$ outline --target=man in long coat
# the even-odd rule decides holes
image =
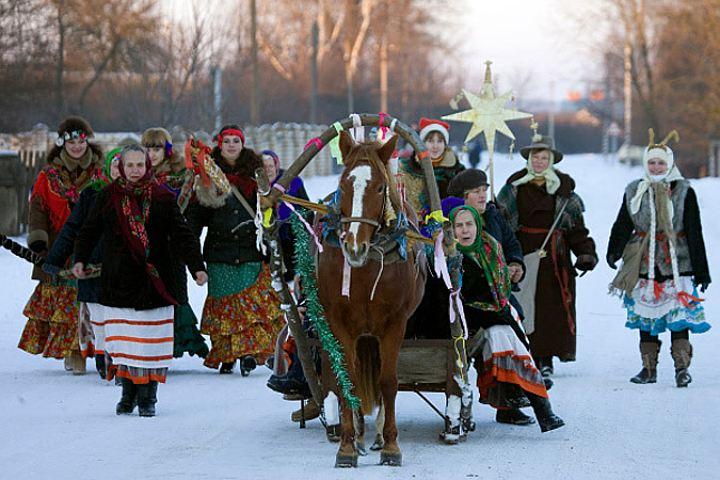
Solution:
[[[563,154],[554,148],[554,143],[551,137],[535,134],[531,145],[521,149],[521,154],[528,161],[525,168],[511,175],[498,194],[497,202],[506,217],[522,246],[525,255],[538,250],[547,236],[556,217],[560,218],[545,248],[547,255],[540,260],[535,299],[535,330],[529,335],[532,355],[546,378],[553,373],[553,357],[558,357],[562,362],[575,361],[576,354],[575,278],[578,270],[582,272],[592,270],[597,263],[595,244],[583,220],[584,206],[580,197],[574,192],[575,182],[570,176],[559,171],[554,166],[563,159]],[[571,251],[576,258],[574,265],[571,259]]]

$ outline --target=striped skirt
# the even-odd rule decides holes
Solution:
[[[133,383],[142,384],[154,381],[165,383],[167,372],[173,358],[173,318],[174,314],[173,307],[169,306],[148,310],[110,307],[98,304],[89,304],[93,328],[98,343],[98,333],[102,338],[98,346],[102,348],[113,363],[108,369],[108,380],[116,376],[130,379]]]
[[[478,386],[480,394],[480,401],[501,409],[506,408],[519,408],[527,405],[526,392],[547,398],[547,393],[542,377],[525,345],[520,341],[511,327],[507,325],[496,325],[485,330],[482,339],[482,365],[476,359],[476,366],[478,370]]]

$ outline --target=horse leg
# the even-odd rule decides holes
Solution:
[[[357,467],[358,452],[355,446],[355,433],[353,417],[353,412],[344,397],[340,393],[341,419],[341,436],[339,449],[336,455],[336,460],[335,467]],[[353,340],[342,327],[335,325],[333,331],[344,352],[346,361],[348,375],[353,384],[357,383],[357,378],[355,369],[356,361],[356,356],[355,345]]]
[[[397,429],[395,415],[395,403],[397,392],[397,360],[403,337],[402,332],[389,330],[381,340],[380,345],[381,360],[380,383],[383,405],[385,412],[384,418],[383,435],[385,442],[382,450],[380,464],[400,467],[402,463],[402,455],[397,440]]]
[[[377,451],[384,449],[384,442],[383,431],[385,420],[385,410],[384,405],[385,404],[381,403],[376,416],[375,423],[376,436],[373,444],[371,445],[370,450]]]
[[[465,439],[465,434],[461,421],[462,399],[462,393],[459,386],[454,382],[452,382],[446,393],[445,430],[440,435],[440,439],[447,444],[456,444],[460,441]]]
[[[364,415],[362,410],[357,410],[353,412],[353,417],[355,432],[355,445],[359,455],[363,456],[367,455],[367,451],[365,447],[365,424]]]

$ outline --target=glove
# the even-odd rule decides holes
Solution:
[[[41,258],[47,257],[48,253],[47,243],[43,240],[38,240],[33,242],[29,245],[29,249],[39,256]]]
[[[612,252],[608,252],[606,256],[606,260],[609,267],[614,270],[617,269],[616,263],[620,260],[621,256],[617,254]]]
[[[594,255],[582,254],[577,257],[574,267],[578,270],[585,272],[595,269],[594,268],[597,263],[597,259]]]

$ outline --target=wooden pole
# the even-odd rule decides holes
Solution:
[[[295,338],[298,354],[311,394],[317,405],[321,405],[324,399],[320,382],[306,332],[303,327],[301,318],[295,301],[283,276],[285,269],[279,232],[279,225],[273,212],[273,220],[271,226],[264,231],[270,253],[270,265],[273,287],[276,292],[280,297],[281,305],[281,310],[285,313],[291,335]],[[269,180],[263,169],[257,169],[255,173],[259,191],[262,195],[270,190]]]

